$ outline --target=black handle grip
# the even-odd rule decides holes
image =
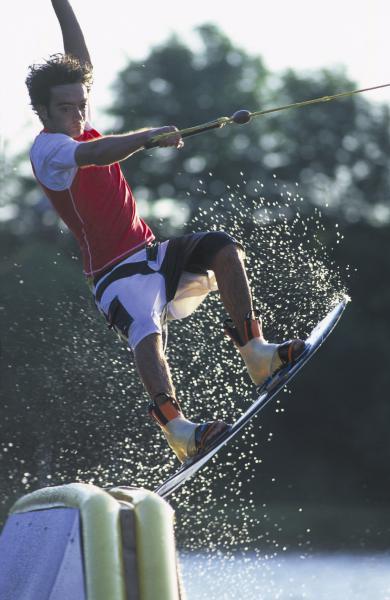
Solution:
[[[192,128],[187,131],[184,130],[181,134],[181,138],[185,138],[200,134],[209,130],[221,128],[222,126],[221,122],[214,122],[208,123],[204,125]],[[151,139],[144,147],[145,149],[149,149],[153,148],[160,147],[158,139],[161,136],[157,136]],[[172,136],[176,133],[180,133],[180,131],[176,132],[172,132]],[[171,134],[162,134],[165,137]]]

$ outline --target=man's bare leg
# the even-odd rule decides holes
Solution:
[[[220,249],[214,258],[211,267],[215,274],[223,304],[233,322],[234,328],[230,328],[230,334],[234,333],[234,339],[245,363],[252,381],[257,385],[261,385],[271,374],[283,364],[293,361],[303,352],[305,345],[301,340],[292,340],[280,345],[276,344],[268,344],[263,337],[261,321],[256,319],[253,313],[252,297],[244,264],[244,252],[234,244],[229,244]]]
[[[169,397],[175,397],[175,389],[172,380],[170,369],[163,350],[162,336],[158,333],[149,335],[140,341],[134,351],[135,363],[139,374],[147,392],[152,400],[159,394],[165,394]]]
[[[194,423],[185,418],[177,401],[169,367],[164,353],[161,334],[151,334],[139,342],[134,351],[136,367],[143,383],[152,401],[150,413],[160,426],[170,446],[181,462],[203,450],[212,440],[226,430],[227,425],[220,421],[202,424]]]
[[[230,244],[223,247],[216,255],[211,265],[211,267],[215,274],[221,299],[228,314],[231,318],[238,333],[241,339],[245,339],[244,330],[244,322],[249,313],[253,310],[252,296],[244,264],[244,259],[245,255],[242,249],[234,244]]]

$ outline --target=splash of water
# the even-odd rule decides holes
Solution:
[[[82,309],[73,301],[58,302],[52,318],[58,320],[58,335],[52,340],[45,339],[45,323],[39,328],[42,341],[51,347],[53,352],[37,375],[42,395],[47,397],[48,415],[32,422],[33,436],[39,428],[43,442],[33,456],[42,464],[38,470],[29,464],[19,439],[18,460],[9,478],[16,478],[24,491],[47,484],[53,485],[73,481],[91,482],[102,487],[112,485],[134,485],[154,489],[177,465],[162,436],[145,416],[147,399],[135,372],[127,350],[103,334],[91,304]],[[209,203],[208,186],[212,185],[212,174],[199,181],[192,200],[200,206],[188,226],[189,230],[225,230],[243,242],[246,250],[248,270],[255,303],[261,312],[266,338],[273,342],[296,336],[304,337],[345,292],[346,273],[341,273],[331,258],[325,243],[329,234],[320,208],[307,205],[298,187],[279,183],[275,177],[272,190],[265,189],[261,181],[248,183],[243,174],[235,188],[228,187],[219,199]],[[264,430],[257,420],[245,429],[239,441],[234,441],[225,452],[221,460],[217,457],[171,499],[177,514],[179,544],[186,550],[201,550],[213,557],[222,551],[227,560],[233,560],[238,548],[242,554],[267,546],[271,557],[283,550],[279,543],[281,527],[268,516],[266,504],[259,509],[254,496],[261,460],[261,446],[272,439],[273,433]],[[221,324],[225,315],[216,293],[189,319],[171,325],[168,354],[178,395],[187,416],[195,421],[222,418],[232,423],[253,400],[254,391],[231,343],[224,338]],[[57,354],[62,360],[62,381],[54,380],[51,372]],[[24,408],[32,411],[23,382],[24,375],[20,373],[19,384],[26,398]],[[63,346],[61,331],[72,332],[70,345]],[[284,401],[276,401],[276,411],[284,412]],[[338,230],[332,234],[338,244],[343,237]],[[3,453],[12,450],[7,439],[3,445]]]

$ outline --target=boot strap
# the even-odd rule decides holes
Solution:
[[[149,406],[148,411],[150,416],[151,416],[158,422],[160,426],[164,426],[170,421],[180,416],[184,416],[176,399],[165,394],[161,393],[156,396],[154,400]]]
[[[244,321],[244,340],[242,340],[238,332],[233,323],[232,319],[228,318],[224,320],[224,330],[225,334],[231,338],[235,344],[242,347],[249,341],[254,338],[258,337],[262,337],[262,326],[259,311],[253,310],[248,313]]]
[[[279,357],[283,365],[287,365],[296,361],[304,351],[306,348],[305,342],[299,339],[292,339],[284,342],[278,346],[278,351]]]

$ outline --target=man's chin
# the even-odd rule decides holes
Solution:
[[[84,133],[85,126],[75,126],[77,127],[73,127],[71,131],[71,136],[72,138],[76,138],[80,136]]]

